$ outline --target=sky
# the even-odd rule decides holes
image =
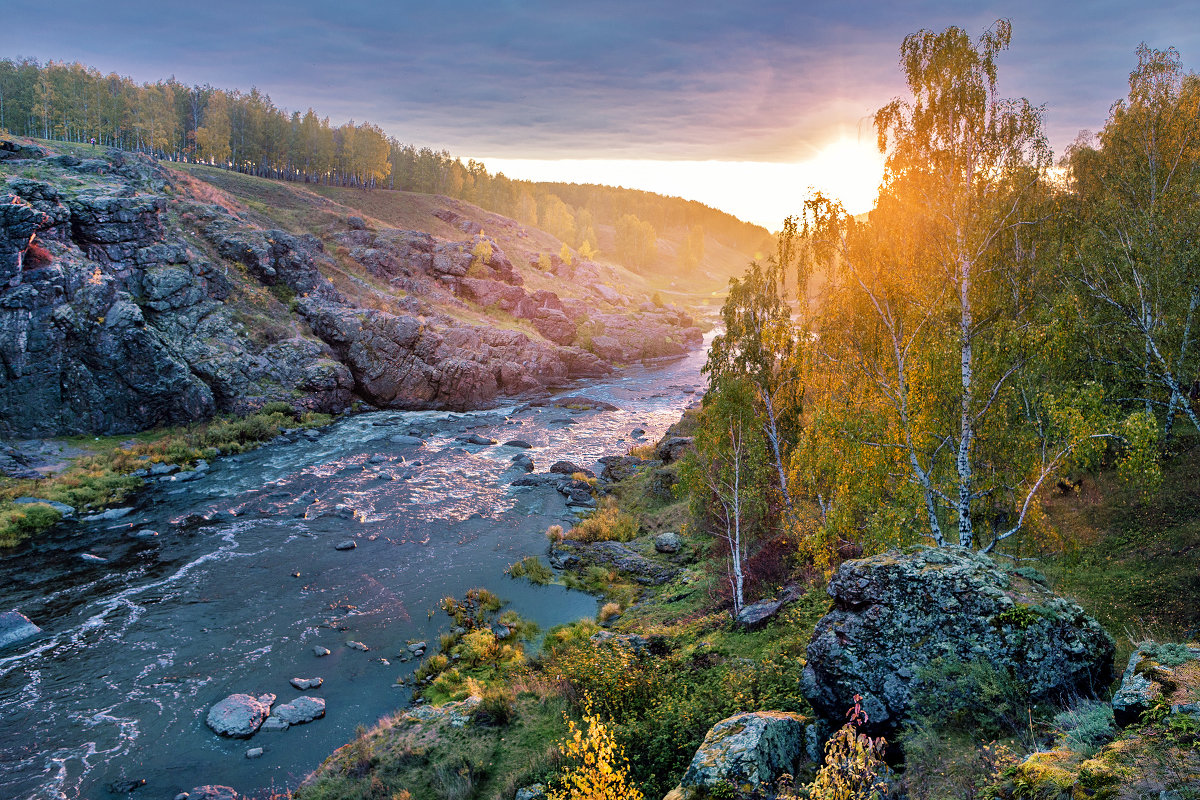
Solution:
[[[1002,16],[1013,22],[1013,45],[1000,59],[1000,92],[1046,105],[1045,128],[1059,154],[1081,129],[1099,130],[1112,103],[1124,95],[1138,44],[1178,48],[1188,69],[1200,64],[1200,27],[1194,2],[950,2],[751,0],[733,3],[667,1],[369,0],[208,0],[187,3],[59,0],[53,4],[13,3],[2,12],[0,56],[75,61],[147,82],[174,76],[183,83],[261,90],[287,110],[312,108],[335,121],[373,121],[400,140],[479,160],[511,177],[606,183],[689,197],[774,229],[801,205],[810,185],[841,195],[853,212],[869,208],[878,174],[871,114],[905,91],[897,50],[906,33],[957,25],[976,35]]]

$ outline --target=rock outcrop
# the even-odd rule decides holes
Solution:
[[[92,432],[109,434],[201,420],[220,412],[247,413],[276,400],[314,411],[340,412],[358,397],[377,407],[470,409],[563,387],[575,379],[605,376],[618,363],[682,353],[701,342],[701,332],[687,313],[665,307],[643,311],[607,286],[599,301],[572,300],[545,289],[530,292],[500,244],[456,210],[442,209],[438,218],[471,238],[447,241],[426,232],[380,228],[359,217],[339,218],[320,236],[258,226],[229,198],[148,158],[111,151],[101,160],[51,154],[36,146],[4,141],[0,157],[12,165],[37,159],[40,179],[8,178],[0,187],[0,436],[38,436]],[[503,326],[486,323],[495,312],[510,315]],[[484,322],[465,325],[461,313],[470,311]]]
[[[706,797],[720,785],[731,784],[741,792],[751,792],[769,787],[783,774],[798,775],[809,765],[805,733],[810,721],[802,715],[786,712],[765,711],[740,714],[720,721],[710,729],[676,789],[667,795],[666,800],[691,800]]]
[[[1184,684],[1200,685],[1200,647],[1181,644],[1164,644],[1144,642],[1131,654],[1120,685],[1112,699],[1115,722],[1123,727],[1136,723],[1142,714],[1160,702],[1170,705],[1173,713],[1191,713],[1200,718],[1200,704],[1183,702],[1175,695]]]
[[[909,717],[913,691],[923,672],[936,659],[955,659],[965,662],[982,661],[1016,676],[1037,700],[1073,693],[1092,696],[1110,683],[1115,644],[1101,626],[1073,602],[1053,594],[1036,573],[1005,572],[985,555],[959,549],[917,548],[905,553],[895,552],[843,563],[827,587],[835,608],[818,622],[808,648],[801,690],[814,709],[825,718],[840,724],[858,694],[871,721],[864,728],[873,733],[890,733]]]

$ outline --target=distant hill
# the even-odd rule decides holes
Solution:
[[[60,142],[88,143],[149,154],[162,160],[215,165],[239,173],[323,187],[394,189],[457,198],[547,232],[584,259],[601,258],[649,276],[657,275],[706,293],[722,290],[729,277],[741,273],[747,261],[773,248],[767,230],[692,200],[605,186],[520,181],[489,173],[484,164],[425,147],[404,144],[369,122],[334,125],[311,108],[302,113],[277,107],[266,93],[185,85],[173,79],[143,84],[78,63],[0,59],[0,132]]]

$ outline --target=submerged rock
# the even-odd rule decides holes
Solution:
[[[687,800],[705,795],[723,784],[731,784],[741,792],[747,793],[772,784],[783,774],[798,775],[807,765],[806,730],[809,720],[804,716],[788,712],[765,711],[735,715],[717,723],[709,731],[676,789],[667,795],[667,800]]]
[[[309,678],[303,678],[295,677],[290,679],[291,685],[300,690],[306,690],[320,687],[323,683],[323,678],[319,677]]]
[[[205,785],[194,788],[184,796],[189,800],[239,800],[239,794],[231,787],[220,785]]]
[[[237,738],[248,738],[256,732],[270,713],[275,699],[274,694],[265,694],[256,698],[250,695],[238,693],[229,696],[214,705],[206,717],[206,724],[215,732],[221,735]]]
[[[14,611],[0,613],[0,648],[31,638],[41,633],[42,629],[21,613]]]
[[[963,549],[918,548],[904,553],[894,552],[843,563],[827,587],[835,608],[818,622],[809,646],[800,690],[815,710],[827,720],[840,722],[858,694],[871,721],[864,728],[871,733],[890,733],[909,718],[914,688],[918,687],[922,671],[936,661],[981,662],[1014,675],[1036,701],[1076,693],[1092,697],[1111,682],[1115,644],[1105,631],[1075,603],[1057,596],[1038,580],[1005,571],[984,555]]]

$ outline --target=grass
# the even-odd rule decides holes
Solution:
[[[287,403],[271,403],[257,413],[242,417],[224,417],[184,427],[145,431],[131,436],[81,437],[70,441],[83,451],[64,471],[41,479],[0,478],[0,547],[11,548],[59,522],[60,516],[45,505],[16,505],[12,501],[24,495],[71,505],[80,514],[125,501],[145,484],[141,478],[130,474],[151,464],[160,462],[192,467],[198,460],[246,451],[274,438],[285,428],[322,426],[332,420],[328,415],[306,412],[297,415]]]

